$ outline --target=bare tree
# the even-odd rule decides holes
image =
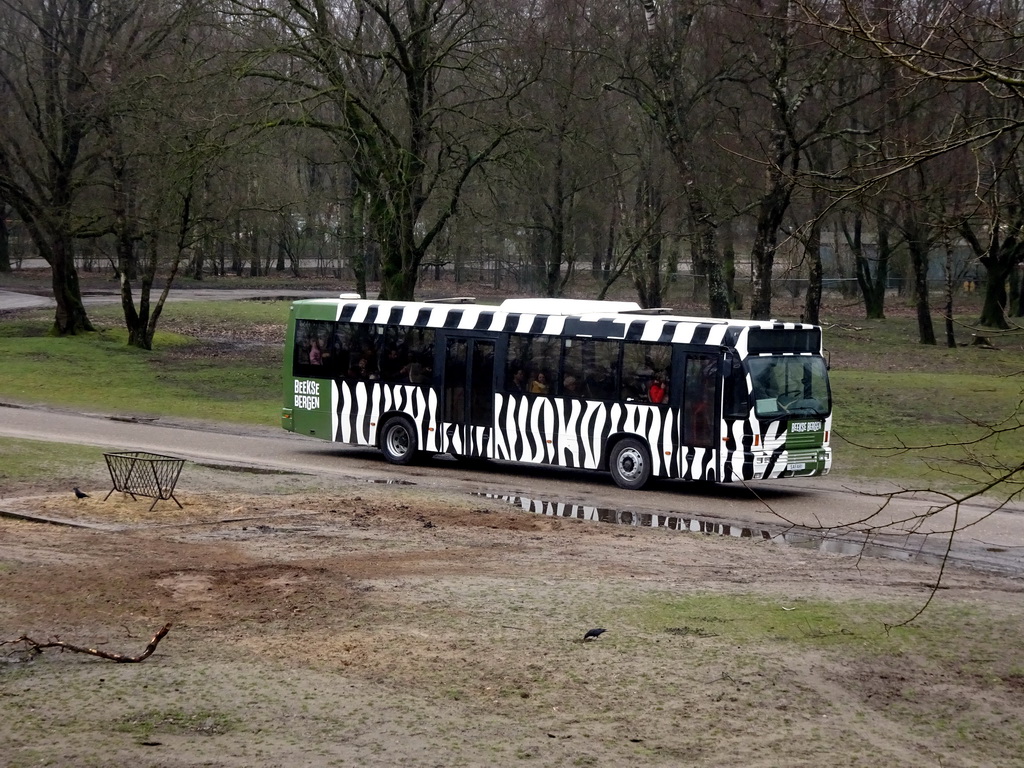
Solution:
[[[0,273],[10,273],[12,269],[10,255],[10,234],[7,222],[7,215],[8,207],[6,202],[0,197]]]
[[[326,133],[349,166],[366,202],[366,214],[380,248],[381,298],[412,299],[421,263],[455,211],[468,178],[516,127],[508,118],[507,101],[530,74],[516,71],[494,40],[501,34],[482,3],[440,0],[358,0],[341,6],[316,0],[232,1],[244,24],[235,28],[250,41],[242,72],[280,87],[271,124],[307,127]],[[501,22],[506,30],[517,24],[514,7]]]
[[[986,218],[1010,227],[984,243],[976,235],[971,242],[970,225],[961,228],[988,274],[981,324],[1005,329],[1008,298],[1006,286],[1023,257],[1018,246],[1021,237],[1013,222],[1020,217],[1014,209],[1018,198],[1006,193],[1013,174],[1008,146],[1016,146],[1024,129],[1024,63],[1018,55],[1024,39],[1021,8],[1018,3],[962,2],[934,6],[916,3],[897,3],[884,8],[874,3],[863,7],[843,0],[845,23],[833,25],[873,46],[879,53],[919,82],[940,82],[967,91],[973,91],[989,105],[976,122],[962,125],[958,133],[915,147],[916,160],[944,153],[963,145],[991,142],[988,162],[979,165],[978,187],[988,193]],[[994,210],[996,205],[1010,207],[1004,212]],[[811,12],[817,22],[823,22],[821,16]],[[1001,185],[991,181],[1001,176]]]
[[[112,0],[100,4],[91,0],[1,0],[3,19],[0,49],[0,108],[3,112],[4,130],[0,132],[0,198],[10,204],[21,219],[38,251],[50,266],[56,309],[54,330],[61,335],[94,330],[83,305],[75,259],[75,236],[82,223],[76,220],[74,205],[96,162],[96,146],[91,144],[103,106],[95,85],[104,72],[108,52],[115,46],[135,4]]]
[[[968,206],[957,228],[988,275],[979,324],[983,326],[1004,329],[1011,327],[1007,316],[1011,312],[1009,287],[1018,267],[1024,263],[1024,139],[1024,131],[1015,136],[999,135],[975,151],[978,167],[975,205]],[[1013,106],[1019,109],[1024,108],[1022,102]]]
[[[727,74],[737,65],[736,52],[732,45],[719,50],[705,36],[714,37],[715,25],[721,23],[722,10],[717,4],[706,0],[641,0],[644,16],[643,48],[650,75],[649,80],[640,73],[628,74],[622,81],[623,86],[655,121],[673,159],[678,177],[685,194],[692,224],[697,270],[706,273],[709,311],[713,317],[731,317],[731,294],[724,274],[718,232],[721,216],[710,188],[711,181],[700,173],[701,156],[709,150],[709,130],[722,109],[715,99]]]
[[[99,153],[106,173],[97,173],[93,207],[95,214],[94,235],[111,238],[129,344],[150,350],[161,311],[194,238],[204,176],[210,172],[211,148],[221,146],[222,125],[209,120],[210,105],[229,101],[221,79],[214,87],[208,71],[204,80],[201,63],[214,57],[205,47],[205,35],[198,31],[203,20],[196,4],[180,3],[170,7],[157,3],[139,5],[121,46],[109,51],[106,78],[107,110],[100,117],[98,133],[101,140]],[[154,300],[152,292],[158,279],[164,284]],[[138,285],[138,304],[133,290]]]
[[[583,17],[585,8],[574,0],[544,4],[528,33],[522,49],[530,55],[539,76],[525,91],[518,106],[521,124],[530,130],[520,135],[506,159],[522,197],[520,226],[526,235],[526,260],[532,282],[544,296],[561,296],[576,269],[582,239],[578,235],[586,195],[593,194],[598,166],[591,124],[594,120],[596,58],[590,41],[585,38],[588,28]]]
[[[752,319],[771,318],[773,268],[780,232],[795,191],[804,173],[802,162],[808,149],[832,134],[832,126],[857,100],[856,96],[842,104],[828,96],[829,82],[836,77],[835,66],[841,61],[837,44],[830,45],[817,34],[818,30],[801,24],[791,0],[778,0],[773,3],[754,3],[743,9],[748,30],[744,37],[750,41],[752,50],[749,67],[737,74],[749,95],[741,131],[744,137],[753,136],[752,147],[748,144],[751,160],[762,167],[761,183],[753,194],[755,233],[751,254],[753,289],[750,312]]]

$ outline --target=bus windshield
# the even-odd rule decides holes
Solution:
[[[748,358],[747,362],[752,378],[752,398],[755,408],[755,415],[760,418],[778,418],[789,415],[826,417],[831,411],[831,402],[825,362],[820,356],[798,356],[764,355]]]

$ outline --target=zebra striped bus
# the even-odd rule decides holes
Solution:
[[[819,327],[806,324],[683,317],[625,302],[549,299],[511,299],[495,306],[460,300],[413,302],[366,300],[344,294],[340,298],[295,301],[291,307],[284,360],[282,426],[289,431],[343,443],[378,447],[389,462],[405,465],[421,453],[609,471],[619,487],[639,490],[652,477],[718,482],[824,475],[831,469],[831,396]]]

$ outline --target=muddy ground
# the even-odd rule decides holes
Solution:
[[[190,472],[180,511],[171,501],[134,500],[93,487],[87,500],[24,489],[0,500],[0,511],[79,523],[73,526],[0,517],[0,702],[0,766],[272,766],[1009,766],[1024,765],[1024,580],[960,569],[946,573],[926,613],[909,627],[887,627],[911,617],[933,594],[936,569],[908,563],[827,555],[765,541],[635,528],[533,515],[493,500],[403,486],[305,482],[300,493],[281,493],[280,478],[206,470]],[[52,648],[32,654],[18,638],[51,639],[135,656],[166,622],[173,626],[148,660],[128,665]],[[608,629],[597,641],[581,639],[593,626]]]

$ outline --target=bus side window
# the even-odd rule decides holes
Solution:
[[[750,402],[745,372],[741,365],[737,361],[734,365],[728,357],[725,361],[725,373],[723,399],[723,414],[725,418],[735,419],[747,417],[750,407]]]
[[[335,366],[337,376],[351,380],[376,380],[380,378],[379,359],[377,348],[375,326],[360,324],[340,325],[336,335],[337,359]]]
[[[657,344],[633,342],[625,342],[623,346],[620,397],[624,402],[650,402],[650,389],[656,374],[661,373],[667,381],[671,368],[671,346],[667,344]]]
[[[584,362],[585,378],[587,386],[587,396],[597,399],[610,400],[616,399],[619,388],[617,380],[620,367],[620,341],[592,341],[584,345]]]
[[[431,385],[435,383],[434,370],[435,331],[431,329],[414,329],[409,332],[408,340],[409,352],[409,363],[403,370],[403,379],[409,383]]]
[[[407,329],[399,327],[390,326],[382,329],[383,333],[378,333],[379,357],[379,367],[381,380],[390,383],[396,383],[402,381],[402,370],[408,363],[408,348],[405,342]]]
[[[333,377],[336,367],[331,345],[335,332],[335,322],[325,321],[296,319],[293,365],[293,375],[323,378]]]
[[[615,399],[617,390],[616,377],[619,365],[619,349],[620,345],[618,341],[597,341],[590,339],[566,339],[562,383],[562,395],[569,397],[580,397],[592,399]]]
[[[557,393],[565,397],[583,397],[582,370],[582,346],[579,340],[573,339],[562,339],[562,367],[559,379],[556,383],[558,388]]]
[[[503,385],[505,391],[514,394],[548,394],[552,388],[552,380],[558,370],[558,340],[549,336],[513,335],[509,337]]]
[[[556,338],[548,336],[535,336],[530,339],[530,358],[527,370],[528,386],[528,391],[533,394],[545,395],[550,393],[554,387],[554,379],[557,378],[559,366],[559,344]]]
[[[515,394],[520,394],[526,392],[527,380],[527,369],[531,362],[530,337],[522,335],[511,335],[509,339],[507,351],[504,384],[505,391]]]

